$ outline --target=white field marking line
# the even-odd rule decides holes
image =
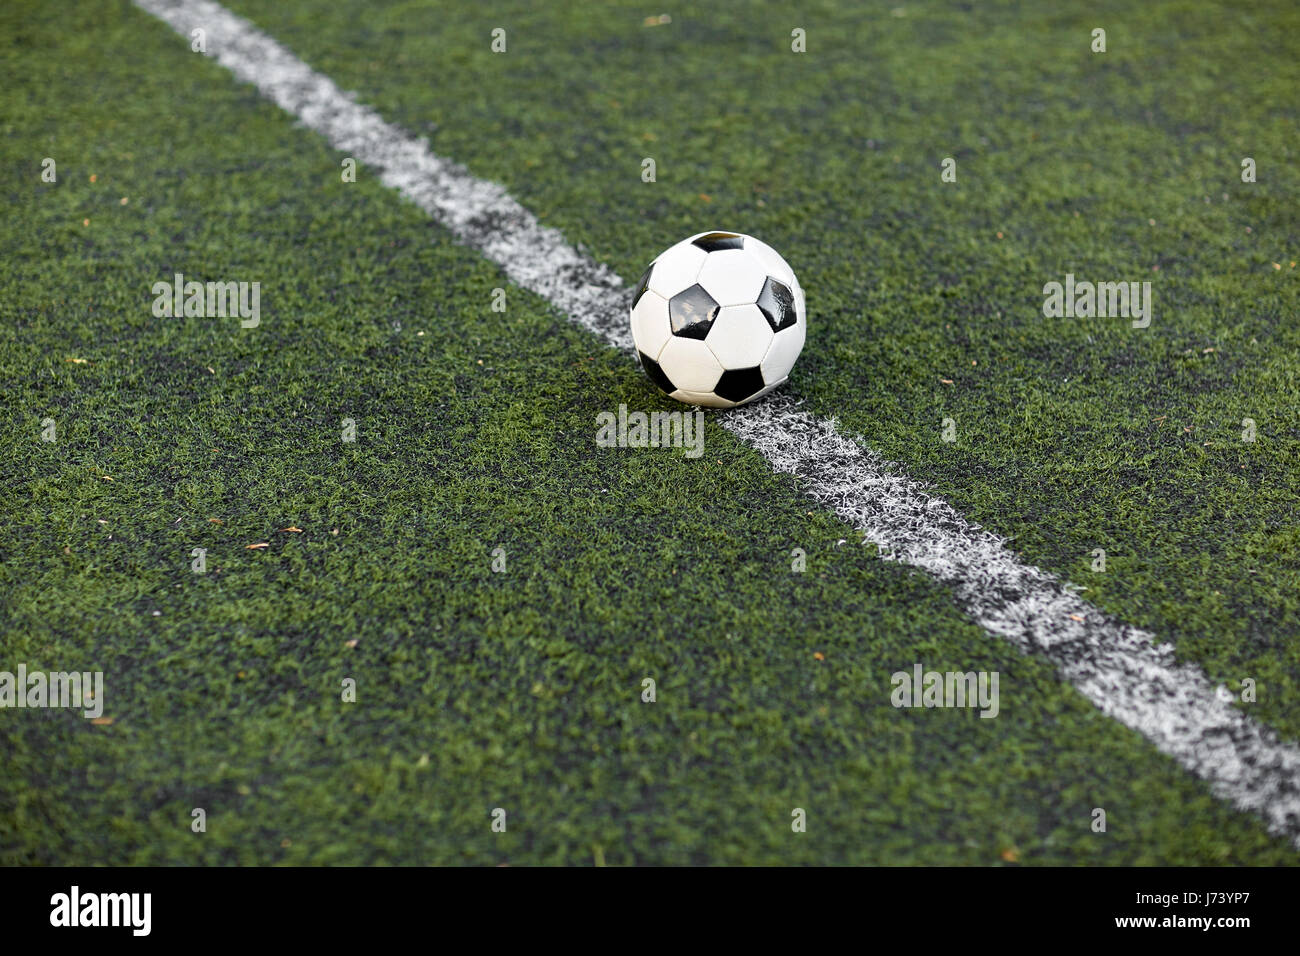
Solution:
[[[1175,662],[1172,644],[1156,645],[1152,635],[1114,620],[1085,602],[1054,575],[1020,561],[998,536],[977,527],[856,439],[839,434],[835,424],[802,411],[792,397],[778,394],[754,405],[717,415],[716,422],[759,451],[776,471],[794,475],[805,492],[901,562],[922,569],[950,586],[967,614],[983,628],[1054,662],[1062,675],[1103,712],[1136,731],[1209,785],[1216,796],[1261,816],[1269,829],[1300,847],[1300,751],[1232,706],[1228,689],[1214,686],[1197,667]],[[557,230],[543,226],[503,189],[432,153],[425,142],[390,124],[256,28],[211,0],[134,0],[188,39],[196,27],[205,28],[208,54],[346,155],[378,171],[382,182],[400,191],[463,242],[499,265],[514,283],[548,300],[573,321],[626,352],[633,349],[627,313],[628,289],[615,273],[569,246]]]

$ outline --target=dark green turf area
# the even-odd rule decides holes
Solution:
[[[339,182],[339,155],[148,16],[106,0],[67,15],[34,1],[1,12],[4,116],[0,119],[0,171],[8,214],[0,225],[0,669],[105,671],[107,726],[63,710],[0,710],[0,863],[1291,863],[1295,853],[1061,683],[1049,667],[969,624],[945,589],[861,549],[788,480],[710,424],[697,462],[669,450],[596,449],[594,416],[621,404],[666,408],[628,359],[570,326],[546,305],[510,287],[506,313],[492,312],[492,290],[508,284],[423,215],[367,176]],[[612,145],[624,137],[635,179],[642,112],[669,109],[613,75],[600,96],[629,91],[625,106],[564,118],[555,85],[578,86],[579,55],[664,66],[586,34],[613,20],[534,20],[531,81],[453,41],[480,26],[410,9],[391,23],[349,9],[305,6],[302,23],[263,22],[416,129],[452,75],[434,144],[507,182],[549,220],[631,276],[656,250],[712,214],[777,236],[816,299],[815,330],[797,387],[1002,529],[1034,528],[1027,555],[1084,534],[1093,498],[1064,487],[1053,497],[1036,482],[1080,482],[1101,503],[1114,474],[1072,468],[1051,441],[1083,422],[1107,447],[1078,447],[1079,457],[1151,456],[1140,474],[1192,513],[1226,499],[1242,521],[1280,515],[1283,426],[1241,456],[1250,464],[1235,485],[1204,463],[1194,480],[1190,443],[1164,445],[1176,417],[1272,396],[1287,374],[1282,290],[1200,246],[1169,267],[1189,268],[1189,283],[1216,276],[1224,303],[1254,288],[1247,318],[1263,360],[1165,356],[1158,324],[1146,340],[1092,330],[1115,357],[1114,392],[1096,384],[1085,406],[1049,344],[1084,334],[1020,317],[1001,327],[969,312],[970,297],[994,303],[1012,271],[1029,274],[1026,255],[969,244],[978,209],[926,223],[943,198],[900,173],[891,199],[868,153],[853,187],[848,162],[789,135],[797,155],[735,155],[772,179],[758,208],[750,174],[724,159],[731,133],[709,128],[719,92],[705,88],[678,162],[709,186],[615,187]],[[1211,545],[1230,555],[1254,543],[1257,581],[1235,573],[1199,571],[1196,527],[1129,490],[1131,505],[1097,504],[1130,537],[1161,543],[1105,580],[1107,605],[1159,623],[1182,614],[1204,645],[1205,663],[1264,655],[1285,689],[1293,661],[1286,538],[1226,527]],[[893,709],[889,673],[915,665],[1001,673],[1001,714]],[[174,274],[262,282],[262,321],[154,318],[152,284]],[[769,56],[757,16],[689,27],[699,42],[737,44],[738,56]],[[967,204],[983,208],[1001,195],[999,228],[1044,228],[1010,186],[962,186]],[[972,439],[940,450],[922,440],[921,419],[958,400]],[[863,220],[914,208],[917,231],[853,226],[853,206],[866,190],[883,204]],[[935,359],[976,354],[958,392],[939,393],[920,372]],[[946,261],[966,307],[947,306],[906,248]],[[1166,403],[1166,430],[1112,429],[1123,402]],[[1225,573],[1221,627],[1197,581],[1158,576]],[[381,44],[425,32],[430,60],[383,56]],[[761,128],[761,107],[740,95],[717,122]],[[839,95],[818,94],[831,133],[855,137]],[[1019,380],[1027,398],[1014,419],[997,410],[1000,390]],[[810,215],[843,216],[840,242],[814,237]],[[674,44],[623,14],[636,44]],[[586,131],[553,154],[546,140],[569,122]],[[677,52],[684,79],[707,70],[697,54]],[[1217,327],[1208,303],[1181,335]],[[870,79],[860,57],[823,65]],[[920,58],[942,40],[912,24]],[[58,161],[59,183],[39,179],[42,157]],[[1105,807],[1110,829],[1090,832],[1091,809]],[[808,833],[791,832],[791,809],[808,811]],[[808,551],[808,572],[791,572],[790,550]],[[190,552],[206,547],[208,573],[193,573]],[[509,830],[495,835],[490,813],[505,808]],[[340,701],[341,681],[357,681],[357,702]],[[507,571],[491,572],[493,548],[505,548]],[[644,678],[654,678],[659,700],[640,700]],[[357,422],[357,442],[341,440],[343,418]],[[43,419],[54,418],[59,439],[40,440]],[[202,807],[204,834],[190,832],[191,809]],[[1232,600],[1254,597],[1246,625]]]
[[[479,175],[503,183],[528,207],[633,282],[654,255],[682,237],[713,227],[751,232],[783,251],[807,289],[811,332],[791,386],[984,525],[1012,538],[1025,559],[1088,588],[1084,596],[1126,621],[1145,627],[1227,685],[1251,676],[1261,688],[1251,711],[1294,739],[1300,736],[1300,265],[1300,100],[1300,8],[1293,3],[1105,2],[1066,16],[1049,3],[949,4],[688,4],[671,8],[672,23],[646,28],[644,4],[477,3],[471,13],[449,6],[321,0],[285,4],[238,0],[230,4],[323,72]],[[1091,281],[1152,281],[1156,309],[1150,328],[1134,330],[1125,319],[1044,319],[1042,286],[1069,273]],[[807,30],[807,54],[790,53],[790,30]],[[490,52],[490,31],[507,29],[507,54]],[[1107,29],[1107,53],[1091,53],[1093,28]],[[658,182],[641,182],[642,158],[657,160]],[[1254,158],[1259,181],[1242,184],[1240,161]],[[957,159],[957,183],[940,181],[943,158]],[[940,442],[943,418],[955,419],[958,442]],[[1095,548],[1107,550],[1107,572],[1091,572]],[[1256,421],[1258,441],[1242,442],[1243,418]]]

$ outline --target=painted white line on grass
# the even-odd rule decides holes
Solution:
[[[1171,644],[1157,645],[1150,634],[1115,621],[1082,600],[1054,575],[1020,561],[1000,538],[971,524],[948,504],[824,420],[801,410],[789,395],[780,395],[718,416],[715,420],[761,453],[777,471],[794,475],[805,492],[903,563],[922,569],[952,587],[961,606],[980,626],[1026,651],[1050,658],[1062,675],[1105,713],[1138,732],[1237,807],[1260,814],[1269,829],[1300,846],[1300,750],[1245,716],[1194,666],[1176,663]],[[462,241],[499,265],[514,283],[545,298],[571,319],[622,350],[633,349],[627,316],[628,290],[617,274],[573,249],[556,230],[543,226],[499,185],[477,179],[460,166],[432,154],[426,142],[390,124],[244,20],[210,0],[134,0],[183,35],[205,28],[208,54],[341,151],[379,172],[382,182],[399,190]]]

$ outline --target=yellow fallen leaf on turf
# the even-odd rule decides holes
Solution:
[[[821,661],[825,661],[825,655],[821,652],[815,652],[813,656],[815,660]]]
[[[269,543],[257,543],[246,546],[246,549],[263,549],[269,547]]]
[[[214,523],[218,525],[222,525],[224,523],[221,519],[213,518],[209,518],[208,521],[210,523]]]
[[[280,531],[285,532],[298,533],[302,533],[302,529],[295,526],[291,526],[289,527],[280,529]]]
[[[89,180],[91,183],[95,183],[97,180],[97,174],[94,174],[90,175]]]
[[[345,647],[351,648],[355,648],[358,644],[358,639],[351,639],[345,642]]]
[[[112,482],[114,480],[112,477],[105,475],[99,477],[103,480]]]
[[[944,384],[953,384],[953,380],[949,379],[942,378],[941,377],[940,382]]]
[[[1009,862],[1018,862],[1018,849],[1012,847],[1003,850],[1000,855],[1003,860]]]
[[[76,364],[88,364],[88,360],[81,358],[68,358],[65,362],[70,362]]]
[[[83,219],[83,227],[88,227],[90,223],[90,218],[85,218],[87,219]]]
[[[97,726],[104,726],[111,725],[114,721],[113,717],[101,717],[92,718],[91,723]]]

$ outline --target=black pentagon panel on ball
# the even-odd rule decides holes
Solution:
[[[635,308],[640,299],[648,288],[648,282],[654,267],[653,262],[644,272],[640,278],[636,286],[633,299],[631,304],[631,308]]]
[[[774,332],[794,326],[797,319],[793,295],[790,289],[781,281],[768,277],[757,299],[757,304]]]
[[[677,389],[657,362],[649,357],[645,353],[638,351],[638,355],[642,366],[647,375],[656,386],[666,394],[670,394]]]
[[[669,305],[669,311],[672,334],[677,336],[702,340],[705,339],[720,311],[719,305],[698,283],[688,289],[671,298]]]
[[[742,402],[761,391],[765,386],[760,367],[725,370],[713,390],[716,395],[730,401]]]
[[[709,253],[717,251],[733,249],[743,249],[744,237],[736,234],[723,232],[712,232],[693,240],[694,245]]]

